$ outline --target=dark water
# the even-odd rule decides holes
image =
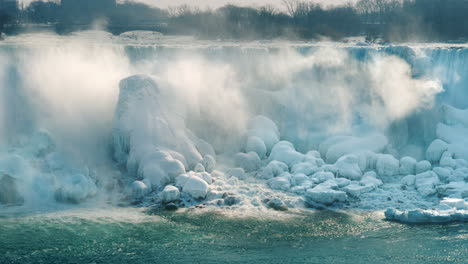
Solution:
[[[115,209],[111,210],[58,213],[30,216],[0,217],[0,263],[263,263],[468,263],[468,229],[466,224],[437,225],[423,225],[411,226],[383,221],[379,214],[355,215],[332,212],[302,213],[283,216],[256,218],[227,217],[216,213],[196,213],[190,212],[154,215],[147,215],[136,209]]]

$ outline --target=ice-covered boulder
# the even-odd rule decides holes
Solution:
[[[399,161],[391,155],[387,154],[381,154],[377,156],[376,167],[376,171],[379,176],[384,177],[396,175],[398,175],[400,166]]]
[[[362,177],[362,172],[359,166],[357,157],[353,155],[347,155],[338,159],[338,160],[335,164],[335,165],[337,169],[337,176],[339,177],[343,177],[348,179],[357,181],[361,179]]]
[[[270,187],[271,188],[277,190],[288,191],[291,187],[290,179],[290,175],[287,173],[285,173],[279,177],[273,178],[269,180],[268,179],[268,184]]]
[[[307,181],[309,181],[309,177],[306,175],[302,173],[297,173],[299,174],[294,174],[291,179],[292,185],[296,186],[304,184]]]
[[[256,137],[262,140],[266,148],[268,154],[275,144],[279,142],[280,134],[278,128],[274,122],[264,116],[257,116],[251,120],[248,125],[248,130],[247,134],[248,138],[251,137]]]
[[[430,144],[426,151],[426,159],[431,162],[439,162],[441,158],[443,153],[448,150],[448,144],[445,142],[439,139],[436,139]]]
[[[349,196],[357,198],[358,197],[365,193],[367,193],[372,191],[376,188],[374,186],[370,185],[361,184],[357,183],[353,183],[343,188],[342,190],[346,192]]]
[[[208,183],[207,183],[202,179],[196,176],[192,176],[187,179],[187,180],[183,186],[182,191],[189,194],[194,198],[205,198],[207,193],[208,193],[209,187]]]
[[[400,165],[399,174],[404,175],[410,175],[415,173],[415,170],[417,162],[416,159],[415,159],[411,157],[404,157],[400,159]]]
[[[415,178],[415,184],[416,188],[420,194],[424,196],[428,196],[432,195],[436,193],[436,189],[435,188],[440,182],[438,177],[437,174],[432,171],[428,171],[416,175]]]
[[[262,172],[256,176],[262,179],[270,179],[278,176],[282,174],[283,173],[288,171],[288,167],[289,166],[284,163],[279,161],[274,160],[270,162],[269,162],[267,166],[263,168]]]
[[[366,151],[375,152],[381,152],[388,143],[387,139],[384,135],[380,134],[373,134],[365,137],[339,136],[332,137],[326,140],[321,144],[319,149],[321,154],[325,159],[328,163],[335,163],[339,158],[348,154],[353,154]]]
[[[206,155],[203,157],[202,164],[207,172],[211,173],[215,168],[216,166],[216,159],[211,155]]]
[[[367,185],[374,186],[375,188],[379,187],[383,185],[383,182],[379,179],[377,177],[376,173],[372,171],[368,172],[366,172],[363,176],[360,182],[361,185]]]
[[[443,197],[464,198],[468,198],[468,183],[463,181],[461,182],[451,182],[447,184],[437,186],[436,190],[437,190],[438,195]]]
[[[267,150],[266,146],[263,140],[260,138],[256,136],[249,136],[247,139],[245,147],[245,151],[248,152],[254,152],[262,159],[266,158]]]
[[[309,162],[302,162],[294,165],[291,170],[292,173],[301,173],[306,175],[310,175],[317,171],[317,167],[316,165]]]
[[[404,185],[409,186],[413,186],[415,185],[416,177],[415,175],[406,175],[408,176],[404,176],[401,180],[401,183]]]
[[[145,177],[149,177],[153,185],[161,186],[170,181],[171,174],[184,172],[187,166],[191,168],[198,163],[202,163],[204,155],[215,156],[213,148],[209,144],[195,136],[185,125],[184,114],[178,113],[172,102],[162,98],[163,92],[154,79],[147,76],[137,75],[125,79],[120,82],[120,93],[115,113],[112,133],[114,154],[116,161],[123,165],[127,166],[127,170],[132,177],[137,171]]]
[[[164,202],[169,202],[176,201],[180,199],[180,193],[179,189],[174,186],[169,185],[167,186],[166,186],[160,194],[161,200]]]
[[[151,191],[151,190],[144,182],[140,181],[134,181],[130,186],[131,191],[133,198],[138,199],[142,198],[143,197]]]
[[[459,168],[455,170],[454,170],[452,174],[450,176],[449,174],[448,181],[451,182],[462,182],[467,181],[468,183],[468,168]]]
[[[312,175],[311,178],[313,182],[318,184],[321,183],[325,182],[329,180],[331,180],[335,178],[334,174],[332,172],[328,172],[322,171],[324,172],[318,172]]]
[[[332,205],[333,203],[340,202],[346,202],[348,198],[346,193],[342,191],[335,190],[326,185],[322,184],[320,184],[313,188],[306,191],[305,196],[308,199],[313,202],[326,205]]]
[[[305,155],[296,151],[292,143],[285,141],[281,141],[274,145],[274,146],[271,151],[269,158],[270,160],[274,160],[282,162],[286,164],[290,167],[292,167],[296,164],[301,163],[304,159]]]
[[[432,169],[432,166],[430,162],[426,160],[424,160],[419,162],[418,162],[415,167],[415,171],[417,175],[418,174],[429,171]]]
[[[236,166],[243,168],[246,172],[250,172],[257,171],[261,166],[261,160],[257,154],[256,152],[251,152],[247,153],[237,153],[234,158]]]
[[[205,168],[201,163],[197,163],[194,168],[193,171],[196,172],[205,172]]]
[[[450,176],[453,172],[453,169],[449,167],[444,168],[440,167],[434,167],[433,170],[438,176],[440,180],[444,181],[448,181]]]
[[[232,168],[226,171],[226,175],[229,177],[235,177],[237,179],[244,179],[246,176],[246,174],[243,168]]]
[[[156,188],[164,186],[169,183],[174,181],[176,177],[181,174],[185,173],[185,169],[184,165],[180,161],[173,158],[167,152],[159,151],[155,151],[142,159],[139,168],[138,173],[140,177],[148,180],[151,184],[151,188]]]

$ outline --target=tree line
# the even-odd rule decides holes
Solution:
[[[229,5],[216,9],[201,9],[187,6],[165,9],[147,6],[145,4],[128,1],[116,4],[114,8],[94,12],[75,10],[66,10],[57,2],[34,1],[28,6],[19,10],[18,14],[10,19],[10,23],[36,23],[56,25],[57,30],[65,33],[76,29],[77,25],[84,27],[89,26],[94,20],[103,18],[113,33],[120,33],[119,30],[148,29],[161,31],[166,34],[189,34],[208,39],[272,39],[276,38],[299,39],[313,39],[328,38],[336,40],[352,36],[364,35],[369,41],[452,41],[468,40],[468,0],[361,0],[354,4],[347,4],[335,6],[326,6],[298,0],[283,0],[284,9],[268,6],[255,8]]]

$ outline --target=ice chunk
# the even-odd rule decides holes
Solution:
[[[145,158],[144,157],[141,166],[140,164],[139,175],[143,178],[149,180],[153,188],[156,188],[164,186],[169,183],[174,181],[176,177],[186,172],[183,164],[178,160],[173,159],[168,153],[162,152],[156,152]]]
[[[264,159],[266,157],[267,151],[265,144],[261,138],[255,136],[251,136],[247,138],[245,149],[246,152],[254,152],[262,159]]]
[[[348,154],[353,154],[361,152],[369,151],[374,152],[381,152],[388,143],[387,139],[384,135],[380,134],[375,134],[360,138],[358,137],[345,136],[341,136],[333,137],[328,139],[320,145],[320,152],[325,159],[328,163],[335,163],[339,158]]]
[[[406,176],[401,179],[401,183],[407,186],[413,186],[415,185],[416,177],[415,175],[408,175]]]
[[[444,198],[440,203],[442,205],[446,205],[450,207],[450,208],[454,208],[460,210],[468,210],[468,201],[467,201],[463,199],[448,198]]]
[[[195,175],[199,177],[209,184],[212,184],[212,177],[209,173],[205,172],[200,172]]]
[[[309,177],[302,173],[297,173],[299,174],[294,174],[292,177],[292,182],[294,186],[301,185],[305,182],[308,181],[309,181]]]
[[[448,178],[448,181],[451,182],[459,182],[468,181],[468,168],[459,168],[455,170],[454,171]]]
[[[278,190],[287,191],[291,188],[291,186],[288,173],[285,173],[279,177],[273,178],[269,180],[268,179],[268,184],[270,187],[270,188]]]
[[[237,153],[235,156],[235,162],[236,166],[243,168],[246,172],[250,172],[257,171],[261,166],[261,160],[257,154],[256,152],[250,152],[248,153]]]
[[[441,158],[443,153],[448,150],[448,144],[445,142],[439,139],[436,139],[430,144],[426,151],[426,159],[431,162],[439,162]]]
[[[205,172],[205,168],[201,163],[197,163],[194,168],[194,171],[197,172]]]
[[[375,187],[375,188],[379,187],[383,185],[383,183],[381,180],[377,179],[377,177],[376,173],[371,171],[372,172],[366,172],[363,176],[360,182],[361,185],[370,185]]]
[[[205,181],[200,178],[196,176],[190,176],[185,183],[182,190],[187,193],[191,195],[194,198],[204,198],[208,192],[209,186]]]
[[[453,169],[450,168],[434,167],[433,170],[438,176],[440,180],[444,181],[448,181],[448,180],[450,176],[453,172]]]
[[[180,199],[180,193],[179,189],[174,186],[169,185],[165,187],[161,193],[160,196],[163,202],[169,202],[176,201]]]
[[[245,173],[244,169],[240,168],[230,168],[226,173],[227,176],[234,177],[237,179],[244,179],[245,177]]]
[[[130,186],[133,198],[138,199],[142,198],[144,196],[150,192],[150,190],[146,184],[144,182],[140,181],[134,181]]]
[[[215,168],[216,166],[216,161],[214,157],[210,155],[205,155],[203,158],[202,164],[207,172],[211,173]]]
[[[432,171],[429,171],[415,175],[415,184],[416,188],[422,196],[427,196],[435,194],[436,192],[435,186],[439,184],[439,179],[437,175],[437,174]]]
[[[306,175],[310,175],[316,171],[317,166],[308,162],[302,162],[294,165],[291,170],[292,173],[301,173]]]
[[[404,157],[400,159],[400,166],[399,173],[402,175],[408,175],[413,174],[415,173],[415,169],[417,162],[414,158],[410,157]]]
[[[399,174],[399,161],[392,156],[393,155],[385,154],[380,154],[382,155],[378,155],[376,166],[377,174],[382,177],[397,175]]]
[[[282,162],[286,164],[290,167],[293,167],[295,164],[300,163],[304,160],[305,155],[296,151],[293,146],[292,143],[285,141],[281,141],[274,145],[274,146],[271,151],[269,158],[270,160],[274,160]]]
[[[360,180],[362,177],[362,172],[358,164],[358,159],[356,156],[352,155],[347,155],[338,159],[338,160],[335,164],[335,165],[337,169],[337,176],[339,176],[350,179],[351,180]]]
[[[264,143],[266,147],[267,153],[270,152],[274,145],[279,142],[280,134],[278,129],[275,123],[266,117],[264,116],[257,116],[250,121],[248,125],[248,133],[247,133],[249,137],[257,137],[261,139]]]
[[[334,174],[330,172],[317,172],[311,176],[312,181],[315,183],[322,183],[335,178]]]
[[[273,160],[266,166],[260,174],[258,174],[258,177],[264,179],[270,179],[278,176],[282,174],[283,173],[288,171],[288,166],[284,163],[279,161]]]
[[[445,197],[453,197],[464,198],[468,198],[468,183],[464,182],[450,182],[452,183],[437,186],[437,192],[440,196]]]
[[[375,188],[375,186],[371,185],[363,185],[355,183],[354,183],[347,186],[342,189],[344,191],[349,195],[356,198],[360,196],[361,194],[370,192],[374,190]]]
[[[322,204],[326,205],[330,205],[337,202],[343,202],[347,201],[347,195],[345,192],[341,191],[334,190],[328,186],[321,184],[313,188],[306,191],[305,197],[313,202]]]
[[[424,160],[419,162],[418,162],[415,167],[416,174],[419,174],[424,172],[429,171],[431,170],[432,166],[430,162],[426,160]]]

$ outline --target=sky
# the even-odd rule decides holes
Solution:
[[[132,0],[136,2],[141,2],[158,7],[162,8],[166,8],[172,6],[176,6],[186,4],[203,8],[208,7],[216,8],[222,6],[226,4],[233,4],[241,6],[257,6],[272,5],[280,8],[284,7],[282,0]],[[340,4],[348,2],[353,2],[357,0],[300,0],[303,1],[307,1],[325,4],[327,5],[332,4]],[[19,0],[26,5],[34,0]]]

